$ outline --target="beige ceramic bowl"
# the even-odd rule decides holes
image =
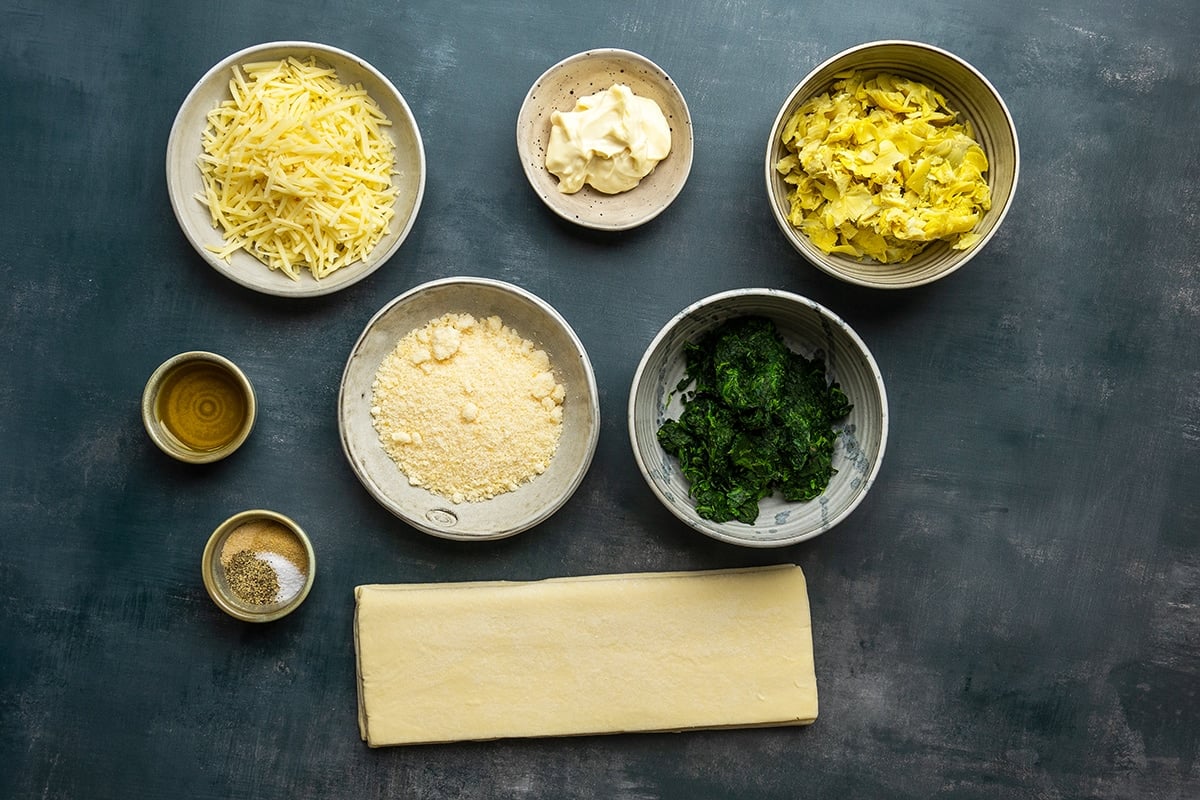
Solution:
[[[189,463],[210,463],[227,457],[243,444],[253,429],[257,410],[256,396],[249,380],[242,370],[224,356],[205,351],[190,351],[173,356],[155,369],[144,388],[141,403],[143,425],[154,444],[172,458]],[[200,429],[228,431],[213,442],[189,441],[184,429],[196,425]],[[176,432],[171,422],[175,417],[188,422]],[[181,379],[191,385],[179,386]]]
[[[935,281],[958,270],[979,253],[998,230],[1012,202],[1018,180],[1020,157],[1015,124],[999,93],[979,71],[958,56],[928,44],[905,41],[879,41],[856,46],[838,54],[816,67],[795,87],[782,106],[770,132],[765,161],[766,188],[772,213],[788,242],[818,268],[845,281],[871,287],[894,289],[913,287]],[[976,137],[990,162],[986,177],[992,193],[992,206],[975,230],[982,238],[967,250],[954,250],[946,242],[935,242],[905,264],[881,264],[870,259],[858,260],[844,255],[824,253],[788,221],[789,188],[775,166],[786,153],[781,138],[782,130],[796,109],[811,97],[828,89],[838,74],[849,70],[888,71],[923,82],[942,92],[950,106],[972,122]]]
[[[489,278],[455,277],[424,283],[393,299],[372,317],[352,350],[344,371],[338,401],[339,430],[343,449],[352,468],[369,493],[389,511],[419,530],[443,538],[472,541],[498,539],[520,533],[547,519],[567,501],[581,483],[592,460],[599,434],[598,394],[592,366],[583,345],[564,318],[545,301],[516,286]],[[546,471],[517,489],[484,501],[454,503],[424,488],[412,486],[381,445],[371,417],[372,384],[380,364],[404,335],[447,313],[470,313],[478,319],[494,315],[547,353],[557,378],[566,388],[559,445]]]
[[[224,612],[237,619],[250,622],[267,622],[276,620],[289,614],[301,605],[309,594],[315,577],[316,561],[311,542],[303,530],[295,521],[280,513],[262,509],[252,509],[233,515],[214,530],[207,543],[202,557],[201,568],[203,582],[212,600]],[[259,605],[245,602],[231,589],[222,560],[224,548],[231,535],[242,525],[256,522],[272,523],[286,529],[292,537],[290,546],[303,554],[306,565],[303,581],[296,593],[280,602]]]
[[[780,290],[760,288],[735,290],[712,295],[685,308],[662,328],[649,345],[635,373],[628,403],[629,434],[637,465],[654,494],[677,518],[701,533],[727,543],[760,548],[786,546],[815,537],[841,522],[862,502],[879,472],[887,441],[889,417],[886,393],[879,368],[863,341],[842,319],[812,300]],[[666,419],[677,419],[683,408],[677,386],[687,370],[683,347],[729,319],[753,314],[773,320],[791,349],[809,358],[823,354],[829,380],[838,382],[854,406],[848,418],[834,427],[839,432],[832,464],[837,471],[823,495],[809,502],[785,502],[778,493],[759,502],[760,512],[754,526],[735,521],[718,523],[700,517],[689,494],[689,483],[680,472],[676,459],[665,452],[657,440],[657,431]]]
[[[222,275],[250,289],[277,296],[299,297],[329,294],[360,281],[382,266],[398,249],[413,227],[423,196],[426,172],[423,144],[417,123],[406,101],[390,80],[365,60],[349,52],[323,44],[300,41],[279,41],[252,46],[230,55],[211,68],[189,92],[177,114],[169,136],[166,160],[166,174],[171,205],[182,230],[198,254]],[[245,251],[234,252],[227,263],[205,248],[225,245],[223,231],[213,226],[208,208],[197,196],[203,192],[203,182],[197,162],[202,153],[201,137],[208,113],[230,97],[229,87],[233,65],[310,57],[337,70],[341,83],[362,85],[393,124],[384,128],[395,144],[395,173],[392,184],[398,189],[389,233],[378,242],[368,261],[351,263],[318,281],[305,269],[297,280],[270,268]]]
[[[626,230],[647,222],[662,213],[680,193],[689,175],[693,157],[693,138],[690,113],[685,100],[677,85],[664,70],[643,56],[626,50],[603,47],[576,54],[552,66],[532,85],[519,111],[516,135],[519,156],[525,173],[535,192],[554,213],[571,222],[596,230]],[[551,117],[554,111],[571,111],[579,98],[608,89],[615,83],[624,83],[637,95],[654,100],[662,110],[671,128],[671,152],[633,190],[613,195],[601,193],[586,185],[576,194],[564,194],[558,190],[558,179],[545,168],[546,151],[552,126]]]

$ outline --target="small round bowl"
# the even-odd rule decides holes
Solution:
[[[257,405],[253,387],[243,371],[227,358],[208,351],[189,351],[172,357],[155,369],[144,388],[141,403],[143,425],[154,444],[167,455],[184,462],[197,464],[214,462],[229,456],[245,442],[252,430],[256,419]]]
[[[339,430],[344,453],[365,489],[387,510],[419,530],[442,538],[472,541],[500,539],[525,531],[548,518],[568,500],[582,481],[593,458],[599,434],[599,402],[593,368],[583,345],[564,318],[546,302],[517,286],[486,278],[456,277],[421,284],[395,298],[374,315],[355,344],[345,367],[338,398]],[[468,313],[479,319],[494,315],[548,354],[553,371],[566,390],[559,444],[545,472],[517,488],[484,501],[455,503],[424,488],[413,486],[381,445],[371,417],[372,385],[380,365],[404,335],[447,313]]]
[[[166,154],[166,175],[171,206],[183,232],[197,253],[218,272],[242,286],[274,296],[303,297],[329,294],[359,282],[384,264],[398,249],[414,225],[423,196],[426,176],[425,154],[417,123],[406,101],[390,80],[365,60],[349,52],[323,44],[301,41],[278,41],[251,46],[226,57],[204,74],[185,98],[171,127]],[[231,97],[229,87],[233,65],[282,60],[289,57],[310,58],[336,70],[340,81],[347,85],[360,83],[392,123],[381,128],[395,143],[394,214],[387,234],[377,243],[368,260],[351,263],[317,281],[308,270],[302,270],[297,281],[269,267],[242,249],[232,253],[227,262],[205,248],[225,245],[224,232],[213,226],[207,205],[197,197],[203,195],[203,182],[197,159],[202,155],[202,134],[207,124],[207,113]]]
[[[644,354],[633,378],[628,405],[629,435],[637,465],[654,494],[679,519],[697,531],[726,543],[761,548],[786,546],[815,537],[841,522],[862,502],[879,472],[886,445],[889,421],[886,393],[879,368],[863,341],[843,320],[822,306],[804,297],[775,289],[758,288],[729,291],[709,296],[685,308],[659,331]],[[835,473],[823,494],[809,502],[787,502],[777,493],[760,501],[758,518],[753,526],[736,521],[717,523],[699,516],[689,492],[689,481],[681,474],[677,461],[660,447],[656,433],[665,420],[678,418],[683,406],[676,388],[686,370],[683,347],[729,319],[752,315],[773,319],[789,348],[809,358],[823,354],[829,380],[839,383],[853,405],[850,415],[834,427],[839,433],[833,458]]]
[[[681,91],[665,71],[644,56],[622,49],[600,48],[573,55],[552,66],[532,85],[518,113],[516,135],[519,157],[529,183],[547,207],[563,219],[591,229],[615,231],[633,228],[645,223],[662,213],[680,193],[689,175],[693,158],[693,137],[690,113]],[[558,179],[544,166],[554,111],[571,111],[579,98],[608,89],[615,83],[624,83],[637,95],[654,100],[663,112],[671,129],[671,152],[633,190],[611,195],[599,192],[587,185],[574,194],[564,194],[558,190]]]
[[[958,56],[934,46],[916,42],[887,40],[867,43],[845,50],[816,67],[788,94],[771,128],[765,158],[766,186],[771,212],[788,242],[820,270],[851,283],[877,288],[900,289],[927,284],[955,272],[978,254],[999,228],[1013,200],[1019,173],[1019,147],[1014,121],[999,93],[979,71]],[[790,187],[774,165],[787,154],[780,136],[792,114],[811,97],[828,90],[839,74],[849,71],[889,72],[925,83],[943,94],[950,107],[971,122],[975,136],[987,156],[989,167],[985,176],[991,191],[991,206],[975,229],[982,238],[966,250],[953,250],[948,242],[935,242],[903,264],[882,264],[866,257],[860,260],[841,254],[825,254],[788,220]]]
[[[205,547],[201,564],[202,579],[210,597],[220,609],[234,618],[249,622],[270,622],[288,615],[302,604],[310,592],[315,577],[316,561],[311,542],[301,527],[287,516],[270,510],[252,509],[233,515],[214,530]],[[282,558],[292,563],[288,568],[294,580],[297,572],[304,576],[290,595],[279,602],[257,604],[244,602],[230,586],[222,557],[227,545],[250,548],[259,558],[265,557],[277,562]],[[272,533],[247,535],[243,526],[256,525],[261,529],[266,528]],[[247,545],[234,544],[234,536],[244,536]]]

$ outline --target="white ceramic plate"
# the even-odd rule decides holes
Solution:
[[[186,237],[203,259],[219,272],[242,286],[267,294],[291,297],[325,295],[352,285],[381,267],[399,248],[415,222],[424,192],[426,167],[422,140],[415,118],[400,92],[383,74],[358,56],[331,46],[311,42],[285,41],[254,45],[230,55],[211,68],[189,92],[177,114],[168,139],[166,173],[171,206]],[[367,261],[348,265],[318,281],[304,270],[297,281],[242,251],[234,252],[227,263],[205,248],[225,244],[223,232],[213,227],[207,206],[195,197],[204,190],[198,160],[202,153],[201,138],[208,112],[230,97],[228,86],[234,64],[281,60],[290,56],[302,59],[314,56],[318,61],[337,70],[340,81],[347,84],[361,83],[393,124],[383,129],[394,139],[397,174],[392,177],[397,193],[390,233],[381,239]]]

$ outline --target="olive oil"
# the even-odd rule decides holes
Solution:
[[[208,361],[192,361],[181,364],[165,376],[156,403],[156,414],[164,429],[186,448],[198,452],[208,452],[220,449],[236,439],[246,423],[249,412],[249,402],[244,389],[236,376],[220,364]]]

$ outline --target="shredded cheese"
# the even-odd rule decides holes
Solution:
[[[382,446],[414,486],[422,486],[454,502],[481,501],[515,489],[545,471],[556,451],[561,431],[565,387],[555,379],[548,355],[493,315],[478,321],[471,315],[451,312],[404,336],[379,366],[372,388],[371,416]]]
[[[224,231],[226,244],[207,248],[225,260],[240,249],[297,281],[304,269],[318,280],[351,263],[368,260],[370,252],[389,231],[396,191],[391,182],[395,164],[394,145],[382,129],[391,122],[360,84],[342,85],[333,69],[320,65],[311,58],[235,65],[229,86],[231,97],[208,113],[199,165],[203,179],[203,193],[197,196],[209,209],[213,226]]]
[[[983,175],[989,169],[986,155],[975,139],[969,120],[961,122],[939,92],[919,82],[886,73],[870,74],[855,72],[840,75],[830,90],[805,102],[787,122],[781,137],[788,152],[775,166],[791,186],[789,220],[824,252],[869,257],[883,263],[903,263],[934,241],[946,239],[955,250],[969,247],[981,238],[972,230],[991,206],[990,190]]]

